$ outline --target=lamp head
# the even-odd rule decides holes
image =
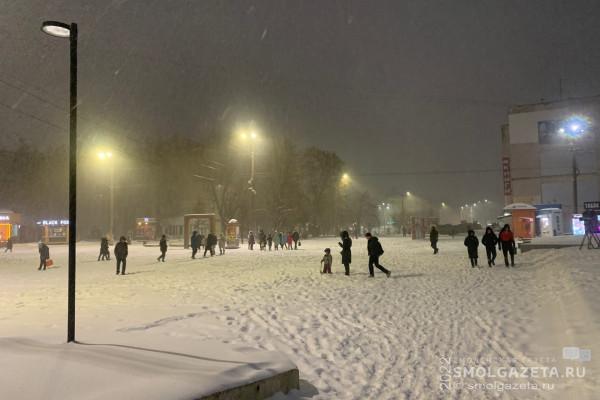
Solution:
[[[44,21],[42,24],[41,29],[43,32],[52,36],[63,38],[69,38],[71,33],[71,28],[69,24],[64,23],[56,21]]]
[[[590,125],[589,121],[586,117],[580,116],[575,115],[575,116],[570,117],[563,121],[562,125],[559,129],[559,133],[573,140],[579,139],[582,136],[588,131]]]

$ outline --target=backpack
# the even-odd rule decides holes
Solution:
[[[384,251],[380,242],[378,240],[377,245],[378,255],[380,256],[384,254]]]

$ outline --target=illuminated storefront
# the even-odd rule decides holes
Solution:
[[[20,215],[8,210],[0,210],[0,245],[4,245],[10,238],[15,238],[19,236],[20,224]]]
[[[41,236],[41,242],[48,244],[64,244],[68,243],[69,222],[68,219],[53,219],[49,220],[42,220],[37,222],[37,224],[40,228]]]

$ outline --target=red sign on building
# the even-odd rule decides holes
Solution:
[[[504,185],[504,195],[507,196],[511,196],[512,194],[511,176],[510,159],[509,157],[503,157],[502,162],[503,179]]]

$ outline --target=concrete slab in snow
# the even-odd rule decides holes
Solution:
[[[286,357],[278,353],[228,345],[218,342],[203,342],[182,352],[175,343],[176,350],[154,349],[114,344],[48,344],[23,338],[0,338],[0,399],[9,399],[82,400],[91,399],[162,399],[263,399],[280,391],[286,393],[292,389],[297,389],[299,384],[298,370]]]

